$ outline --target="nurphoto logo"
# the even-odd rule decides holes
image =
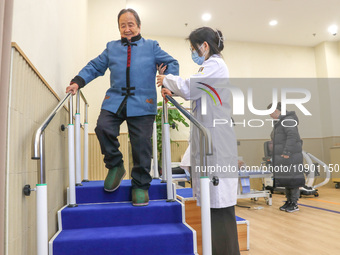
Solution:
[[[270,118],[266,119],[262,116],[268,116],[274,112],[279,102],[281,103],[281,114],[286,115],[288,110],[294,109],[306,116],[312,116],[311,111],[307,108],[312,97],[309,88],[312,81],[301,79],[235,79],[231,80],[226,78],[216,79],[203,79],[195,78],[190,84],[191,95],[195,98],[198,98],[195,108],[197,108],[202,116],[210,116],[205,120],[210,120],[213,126],[222,125],[228,125],[232,126],[237,125],[245,127],[247,126],[252,128],[261,127],[267,124],[275,125],[277,120]],[[283,120],[280,124],[286,127],[293,127],[298,125],[297,121],[291,120]],[[244,116],[244,119],[237,118],[237,116]],[[267,108],[271,103],[271,107]],[[237,119],[236,123],[233,119]]]
[[[311,98],[311,94],[309,90],[302,88],[281,88],[281,111],[284,116],[287,110],[287,105],[295,105],[305,115],[312,115],[303,104],[308,102]],[[255,108],[253,104],[253,88],[248,88],[247,95],[247,102],[248,110],[255,115],[262,116],[269,115],[274,112],[277,106],[278,100],[278,89],[273,87],[272,92],[272,105],[270,109],[260,110]],[[228,87],[225,89],[229,89],[232,95],[233,101],[233,115],[244,115],[245,110],[245,98],[244,94],[241,89],[234,87]],[[207,108],[207,97],[202,96],[202,110],[201,115],[207,115],[206,111],[202,111]],[[301,94],[305,96],[301,98],[288,98],[286,95],[290,93]],[[221,100],[218,94],[214,88],[206,84],[202,83],[210,88],[219,98],[222,106]],[[210,92],[204,89],[200,88],[209,94],[217,105],[215,100]]]

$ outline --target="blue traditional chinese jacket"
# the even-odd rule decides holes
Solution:
[[[129,41],[125,38],[107,43],[106,49],[97,57],[89,62],[72,81],[78,84],[80,88],[83,87],[97,77],[104,75],[108,67],[110,71],[110,87],[107,91],[102,105],[102,109],[115,113],[119,113],[122,108],[126,105],[126,109],[127,117],[150,115],[156,115],[157,111],[157,98],[155,82],[155,78],[157,70],[156,66],[164,63],[167,67],[165,74],[179,75],[179,66],[177,61],[167,53],[161,49],[157,41],[151,40],[146,40],[139,35],[134,37]]]

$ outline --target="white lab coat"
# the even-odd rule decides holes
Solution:
[[[198,72],[198,73],[185,80],[178,76],[168,75],[163,79],[163,85],[177,95],[182,97],[187,100],[192,100],[192,107],[194,116],[206,127],[210,130],[213,144],[213,155],[207,157],[207,166],[223,166],[231,168],[234,173],[212,173],[208,176],[219,176],[219,186],[213,186],[212,182],[210,185],[210,204],[211,208],[222,208],[235,205],[237,200],[237,187],[238,183],[237,172],[237,143],[235,134],[233,128],[230,124],[220,125],[213,125],[214,119],[222,119],[230,121],[230,114],[231,110],[230,103],[230,90],[220,87],[222,83],[227,87],[226,81],[229,76],[228,69],[222,58],[218,55],[213,55],[203,63]],[[199,178],[201,174],[195,171],[196,167],[200,165],[199,144],[199,130],[191,124],[191,157],[192,167],[193,193],[197,198],[198,206],[200,203],[200,191]],[[206,91],[194,87],[200,85],[195,81],[202,81],[208,84],[216,90],[222,100],[222,106],[214,93],[210,93],[216,98],[216,104]],[[205,94],[207,114],[202,114],[201,107],[201,101]],[[213,86],[218,83],[217,87]]]
[[[189,171],[191,165],[191,162],[190,157],[191,157],[190,153],[191,155],[191,151],[190,140],[187,148],[180,163],[180,167],[186,171],[190,172]]]

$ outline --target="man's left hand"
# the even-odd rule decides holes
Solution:
[[[165,77],[165,75],[158,75],[156,76],[157,84],[156,82],[157,86],[158,87],[159,87],[163,85],[163,81]]]

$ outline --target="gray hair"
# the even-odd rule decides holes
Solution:
[[[130,8],[126,8],[128,9],[123,9],[119,12],[118,17],[118,27],[119,25],[119,20],[120,16],[128,12],[132,13],[134,15],[138,28],[140,28],[141,23],[138,13],[134,10]]]

